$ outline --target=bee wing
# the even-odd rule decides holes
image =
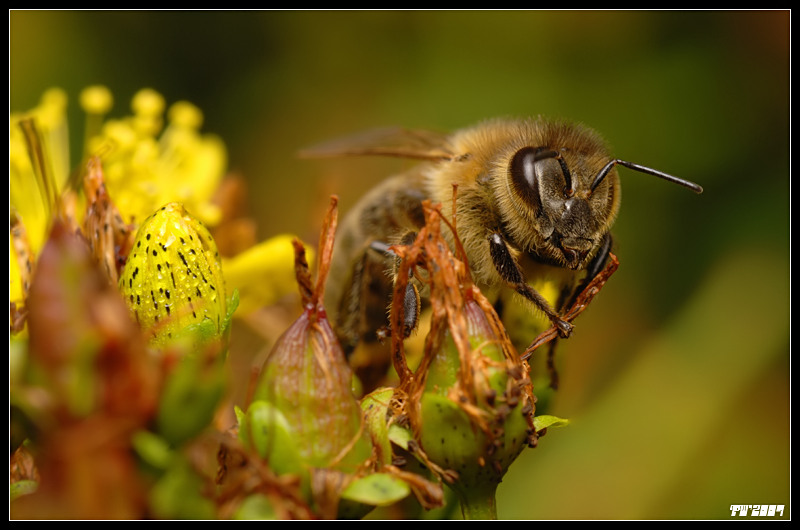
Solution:
[[[388,127],[370,130],[315,145],[300,151],[299,156],[306,158],[314,158],[344,156],[390,156],[406,158],[429,160],[450,160],[457,156],[450,147],[446,135],[424,130],[407,129],[398,127]]]

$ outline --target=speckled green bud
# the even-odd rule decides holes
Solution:
[[[208,229],[178,203],[169,203],[158,210],[141,224],[119,281],[119,288],[135,319],[148,334],[151,346],[159,348],[169,344],[191,326],[191,333],[207,338],[221,335],[225,330],[227,311],[225,286],[216,245]]]

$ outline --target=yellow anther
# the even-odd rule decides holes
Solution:
[[[113,105],[113,97],[110,91],[107,87],[100,85],[96,85],[85,88],[80,95],[80,107],[88,114],[99,115],[103,115],[109,112]]]
[[[152,116],[159,115],[164,111],[165,103],[163,96],[154,90],[146,88],[139,91],[134,95],[132,102],[132,109],[135,114],[139,115]]]
[[[201,110],[193,104],[186,101],[180,101],[175,103],[170,107],[168,115],[170,123],[180,127],[199,129],[202,124],[203,119],[203,115]]]

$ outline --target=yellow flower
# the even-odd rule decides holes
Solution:
[[[203,222],[211,226],[219,220],[220,210],[210,202],[224,175],[227,155],[223,142],[215,136],[201,134],[202,112],[189,102],[177,102],[168,109],[166,123],[164,119],[165,101],[161,95],[150,89],[143,89],[134,96],[131,106],[133,115],[108,121],[106,116],[113,106],[113,96],[105,86],[91,86],[81,92],[80,103],[87,116],[83,157],[99,156],[104,169],[106,189],[126,223],[138,224],[164,204],[171,202],[181,202]],[[74,203],[61,204],[66,191],[78,191],[82,183],[71,174],[66,92],[54,87],[45,92],[38,106],[28,112],[10,114],[9,151],[10,209],[18,234],[24,234],[24,245],[10,233],[10,301],[24,306],[25,292],[23,269],[32,269],[49,231],[50,224],[57,210],[80,222],[84,212],[79,203],[86,199],[73,192]],[[16,251],[23,246],[30,250],[25,256]]]
[[[133,115],[119,119],[105,121],[98,133],[87,140],[87,153],[99,155],[103,162],[107,187],[126,222],[140,223],[157,208],[169,202],[180,202],[206,224],[213,226],[220,218],[220,210],[210,202],[223,177],[227,162],[226,147],[217,136],[200,134],[203,117],[199,108],[185,101],[176,102],[168,110],[165,128],[163,116],[166,103],[161,95],[150,89],[143,89],[134,96],[131,105]],[[91,110],[87,104],[84,109],[91,114]]]
[[[69,174],[69,146],[66,114],[67,96],[62,90],[55,88],[45,92],[38,106],[26,113],[11,113],[10,118],[9,143],[9,193],[10,205],[24,224],[32,252],[37,253],[42,248],[55,198],[65,187]]]
[[[168,107],[162,95],[151,89],[142,89],[132,97],[130,115],[113,119],[107,117],[114,104],[113,95],[105,86],[89,86],[81,92],[79,101],[86,117],[82,154],[83,160],[99,157],[104,181],[104,192],[118,210],[122,221],[136,227],[165,204],[179,203],[202,223],[212,229],[221,219],[221,210],[211,201],[226,172],[227,154],[225,144],[217,136],[201,133],[203,113],[190,102],[180,101]],[[10,234],[10,301],[21,307],[25,305],[27,283],[47,235],[55,214],[66,214],[78,227],[83,221],[87,198],[82,192],[86,163],[82,161],[76,171],[70,163],[66,92],[55,87],[44,94],[39,105],[29,112],[10,114],[10,204],[14,230]],[[230,271],[229,287],[242,291],[242,314],[273,303],[287,292],[293,291],[293,265],[291,236],[277,236],[225,261],[226,274]]]

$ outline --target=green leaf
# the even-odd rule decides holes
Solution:
[[[366,422],[366,427],[369,432],[379,454],[380,462],[385,465],[391,464],[392,458],[392,454],[391,441],[389,435],[389,426],[387,420],[387,415],[388,405],[394,391],[392,388],[382,388],[376,390],[364,397],[361,401],[361,406]]]
[[[406,497],[411,491],[410,487],[406,482],[399,478],[389,474],[383,473],[374,473],[353,481],[347,487],[342,494],[342,498],[374,506],[386,506]]]
[[[197,356],[188,356],[181,359],[178,365],[168,378],[159,405],[157,420],[158,432],[170,443],[177,446],[197,435],[211,423],[217,406],[225,391],[225,383],[224,358],[220,356],[210,362]]]
[[[135,451],[145,462],[154,467],[162,470],[168,467],[173,457],[174,453],[165,439],[149,431],[142,430],[135,432],[132,437],[131,442]]]
[[[38,487],[38,482],[34,480],[22,480],[10,484],[10,502],[22,496],[35,492]]]
[[[537,432],[550,427],[561,427],[565,426],[569,424],[569,420],[561,418],[551,415],[543,415],[539,416],[534,416],[534,426]]]
[[[172,465],[150,491],[149,499],[151,508],[155,517],[165,519],[214,519],[215,509],[213,501],[203,495],[203,479],[182,459],[175,459]]]
[[[259,494],[247,496],[236,511],[233,518],[237,520],[271,520],[276,519],[276,514],[273,505],[266,496]]]
[[[237,422],[237,425],[239,425],[241,429],[241,427],[245,420],[245,413],[238,405],[234,405],[234,411]]]
[[[405,450],[408,450],[408,442],[413,439],[413,435],[410,430],[393,423],[389,428],[389,438],[391,442]]]
[[[238,307],[240,300],[239,293],[238,289],[234,289],[227,303],[227,313],[222,326],[223,333],[229,331],[231,321],[232,321],[234,313]]]

